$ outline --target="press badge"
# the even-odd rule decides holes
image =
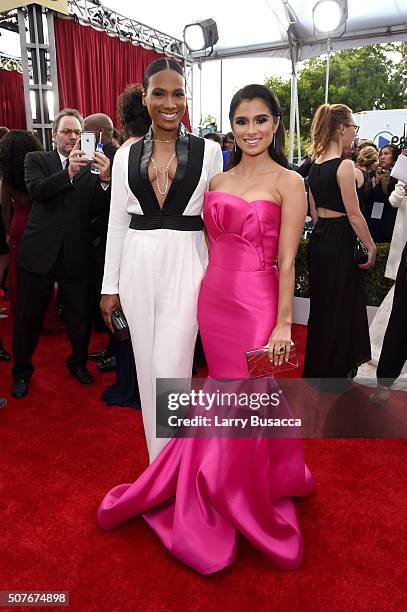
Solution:
[[[372,210],[371,217],[373,219],[381,219],[384,207],[384,203],[382,202],[374,202]]]

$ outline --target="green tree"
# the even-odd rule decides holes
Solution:
[[[402,88],[404,83],[404,89],[403,93],[404,99],[404,103],[406,103],[407,87],[407,42],[401,42],[398,50],[401,56],[401,59],[397,66],[395,73],[395,79],[400,81]]]
[[[344,103],[351,107],[354,112],[373,109],[404,108],[407,104],[406,80],[407,68],[407,43],[376,45],[341,51],[332,54],[330,60],[330,76],[328,98],[330,103]],[[299,72],[298,83],[300,122],[302,136],[309,137],[312,118],[318,106],[324,102],[326,66],[326,57],[317,57],[306,61]],[[290,100],[291,95],[290,81],[269,77],[265,82],[279,97],[283,113],[284,124],[287,128],[289,124]],[[401,55],[401,61],[395,62],[394,57],[397,52]]]

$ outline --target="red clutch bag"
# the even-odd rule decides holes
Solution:
[[[249,375],[252,378],[258,378],[268,376],[275,376],[281,373],[298,368],[298,363],[296,346],[292,342],[289,358],[280,365],[276,365],[268,359],[268,349],[263,347],[249,350],[245,352]]]

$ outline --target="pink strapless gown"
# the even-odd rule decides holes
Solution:
[[[105,529],[110,529],[140,513],[173,555],[202,574],[209,574],[220,570],[232,562],[237,554],[237,532],[241,532],[252,544],[262,552],[274,568],[290,570],[300,566],[303,554],[302,537],[292,496],[305,496],[313,491],[312,478],[304,462],[302,442],[297,439],[239,438],[173,438],[155,460],[133,484],[122,484],[111,490],[104,498],[98,512],[99,523]],[[209,265],[201,287],[198,312],[201,335],[211,377],[244,378],[248,376],[244,352],[248,349],[265,345],[276,320],[278,292],[278,271],[276,266],[280,221],[280,208],[275,202],[261,200],[250,202],[229,193],[211,192],[205,194],[204,217],[210,240]]]

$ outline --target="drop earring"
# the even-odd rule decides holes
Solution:
[[[234,141],[234,151],[236,154],[237,149],[236,142],[236,138]]]
[[[276,147],[276,135],[274,132],[273,136],[272,145],[275,150]]]

